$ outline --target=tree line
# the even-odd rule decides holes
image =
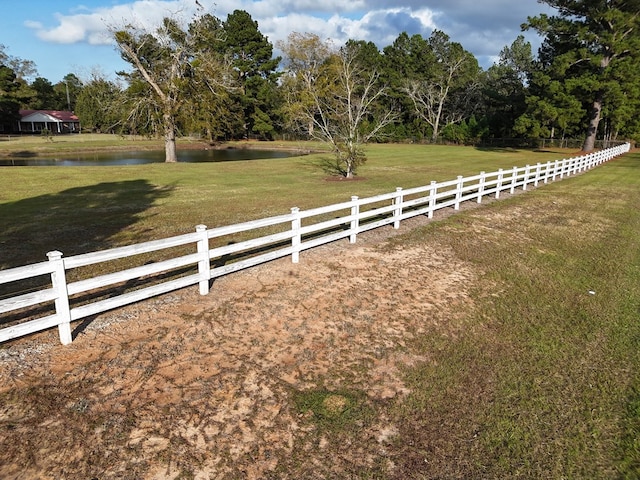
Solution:
[[[294,32],[276,46],[283,56],[274,56],[274,47],[247,11],[236,10],[223,20],[201,10],[187,23],[168,17],[152,32],[129,25],[111,31],[122,58],[133,68],[127,72],[119,72],[116,82],[98,73],[83,81],[71,73],[55,85],[40,76],[30,83],[25,80],[36,71],[32,62],[11,57],[0,47],[0,124],[6,125],[15,119],[19,108],[74,110],[86,130],[160,136],[164,137],[168,161],[175,161],[175,135],[197,135],[211,142],[245,138],[272,139],[282,136],[321,139],[330,145],[336,156],[336,170],[349,177],[365,159],[361,146],[370,141],[443,141],[468,145],[492,139],[584,138],[583,150],[593,150],[596,138],[607,141],[640,140],[640,80],[640,37],[638,33],[640,0],[542,0],[558,13],[528,18],[521,28],[536,30],[544,39],[536,56],[522,35],[501,50],[498,61],[484,71],[472,53],[437,29],[428,38],[404,32],[382,50],[371,42],[351,40],[339,46],[314,34]]]

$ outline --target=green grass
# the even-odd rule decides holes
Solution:
[[[319,435],[328,433],[334,435],[348,430],[352,432],[369,423],[373,416],[373,408],[370,406],[365,392],[351,391],[307,390],[293,392],[293,402],[299,415],[307,418],[319,427]]]
[[[480,150],[473,148],[407,145],[374,145],[369,148],[370,161],[360,169],[359,181],[329,181],[321,166],[328,154],[317,154],[283,159],[197,164],[184,163],[94,167],[3,167],[0,174],[0,269],[45,260],[46,252],[56,249],[70,255],[190,232],[199,224],[215,227],[289,212],[292,207],[311,208],[349,200],[352,195],[364,197],[392,191],[397,187],[409,188],[465,175],[556,159],[570,153],[561,151],[537,152],[518,150]],[[310,148],[300,143],[274,142],[273,147]],[[86,142],[124,142],[117,137],[104,139],[98,137]],[[13,140],[0,143],[0,155]],[[84,147],[77,141],[71,145],[80,150]],[[38,142],[37,137],[16,142]],[[139,144],[129,141],[129,149]],[[84,136],[60,137],[65,140]]]
[[[13,156],[22,157],[27,157],[71,151],[76,152],[84,150],[117,149],[135,149],[146,150],[163,148],[160,140],[137,136],[123,136],[107,134],[82,134],[78,135],[61,135],[48,138],[38,135],[0,137],[0,158]]]
[[[408,449],[399,441],[399,457],[408,473],[423,460],[431,464],[427,478],[640,478],[640,469],[640,255],[640,154],[631,154],[588,173],[472,212],[464,213],[395,241],[422,242],[426,239],[452,247],[459,257],[475,265],[484,274],[474,293],[475,308],[466,315],[466,333],[459,339],[419,338],[415,347],[424,354],[437,352],[438,363],[411,370],[407,375],[414,393],[409,400],[398,407],[397,418],[404,426],[403,435],[416,443]]]

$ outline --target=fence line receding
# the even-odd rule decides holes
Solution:
[[[37,278],[46,278],[46,285],[35,290],[0,300],[0,324],[11,324],[0,330],[0,343],[12,339],[57,326],[61,342],[66,345],[72,341],[71,323],[122,306],[197,284],[201,295],[209,293],[211,279],[289,255],[296,264],[302,251],[345,238],[354,244],[359,233],[387,225],[399,228],[401,221],[420,215],[432,216],[436,210],[453,207],[457,211],[463,202],[472,201],[479,203],[487,196],[499,198],[500,194],[547,183],[588,170],[630,150],[629,143],[586,155],[474,175],[408,189],[398,188],[392,192],[365,198],[354,196],[346,202],[302,211],[295,207],[287,214],[211,229],[199,224],[193,233],[121,247],[66,257],[59,251],[49,251],[47,261],[0,271],[0,285]],[[83,267],[165,250],[189,248],[189,253],[89,278],[72,281],[67,272]],[[114,294],[114,289],[123,284],[156,277],[159,281],[135,290]],[[257,235],[262,231],[268,234],[238,241],[230,241],[233,235],[253,233]],[[110,294],[100,296],[97,292],[111,289]]]

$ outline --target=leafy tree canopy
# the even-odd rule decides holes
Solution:
[[[609,105],[608,114],[613,113],[610,108],[619,102],[618,95],[627,89],[633,88],[638,81],[634,78],[621,78],[617,71],[638,71],[638,55],[640,51],[640,0],[539,0],[557,10],[558,14],[551,16],[544,14],[531,18],[523,25],[524,29],[533,28],[545,37],[540,52],[541,67],[551,79],[565,80],[567,93],[576,97],[585,105],[587,113],[586,137],[582,150],[589,151],[593,149],[604,106]],[[620,89],[620,81],[627,85]]]

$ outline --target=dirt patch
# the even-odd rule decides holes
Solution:
[[[414,339],[424,334],[454,336],[460,332],[456,318],[470,303],[466,290],[475,278],[474,271],[437,245],[424,244],[390,248],[383,240],[396,232],[389,228],[359,237],[357,244],[337,243],[302,253],[299,265],[283,259],[217,280],[208,296],[198,296],[196,287],[101,315],[85,328],[70,346],[57,345],[56,331],[49,331],[4,346],[0,351],[0,479],[38,478],[163,479],[192,478],[349,478],[356,471],[369,470],[392,476],[395,468],[387,453],[398,429],[379,406],[401,401],[409,392],[403,380],[403,368],[433,359],[415,354],[411,346]],[[294,396],[319,390],[336,393],[325,398],[324,409],[339,417],[352,399],[362,407],[349,425],[351,436],[343,436],[337,426],[327,434],[313,419],[314,412],[295,408]],[[419,219],[404,223],[401,232],[426,222]]]

